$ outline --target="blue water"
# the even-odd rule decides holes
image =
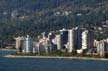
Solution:
[[[87,60],[79,60],[75,59],[77,60],[73,59],[75,60],[71,59],[48,59],[32,58],[5,58],[1,57],[0,60],[0,71],[108,71],[108,61],[103,61]]]

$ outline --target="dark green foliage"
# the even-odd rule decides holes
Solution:
[[[108,18],[108,1],[106,0],[0,0],[0,39],[5,40],[10,40],[15,37],[19,35],[24,35],[28,34],[35,37],[41,33],[41,32],[46,31],[50,32],[48,31],[58,30],[64,28],[71,28],[75,26],[83,25],[84,27],[88,27],[89,24],[92,24],[94,26],[101,26],[101,22],[107,20]],[[72,13],[66,16],[67,15],[61,16],[62,15],[56,16],[54,16],[55,13],[59,11],[60,12],[69,11],[73,12]],[[80,16],[76,15],[79,13],[83,14]]]

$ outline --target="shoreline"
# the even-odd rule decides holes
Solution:
[[[0,48],[0,51],[18,51],[16,49],[12,49]]]
[[[33,56],[23,55],[25,56],[18,55],[14,55],[8,54],[10,55],[5,55],[1,57],[8,58],[40,58],[53,59],[73,59],[86,60],[97,60],[104,61],[108,61],[108,58],[101,58],[89,57],[85,57],[87,56],[83,57],[79,56],[80,57],[76,56],[40,56],[42,55]],[[16,51],[16,49],[0,49],[2,51]]]
[[[104,58],[96,58],[84,57],[74,57],[76,56],[72,57],[60,56],[20,56],[10,55],[6,55],[2,57],[9,58],[35,58],[48,59],[73,59],[86,60],[95,60],[104,61],[108,61],[108,59]]]

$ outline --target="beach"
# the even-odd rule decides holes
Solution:
[[[12,52],[15,53],[16,50],[15,49],[0,49],[0,51],[6,52],[5,53],[9,51],[9,53],[5,54],[5,55],[2,55],[2,57],[4,57],[4,58],[44,58],[44,59],[46,58],[46,59],[79,59],[80,60],[81,59],[81,60],[105,60],[105,61],[108,61],[108,59],[107,58],[81,57],[80,56],[79,57],[78,56],[41,56],[41,55],[37,55],[37,56],[28,56],[28,55],[23,55],[22,57],[21,55],[12,55],[10,52]],[[9,54],[10,53],[10,54]]]
[[[104,58],[94,58],[90,57],[92,58],[88,57],[74,57],[76,56],[72,57],[60,56],[24,56],[12,55],[6,55],[2,57],[9,58],[40,58],[53,59],[75,59],[88,60],[105,60],[106,61],[107,60],[108,62],[108,59]]]

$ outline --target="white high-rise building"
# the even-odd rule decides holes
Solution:
[[[108,53],[108,37],[106,40],[106,47],[105,50],[106,48],[106,53]]]
[[[27,35],[26,42],[26,51],[27,53],[32,52],[33,48],[33,42],[31,38]]]
[[[68,43],[69,47],[68,48],[68,52],[71,53],[74,47],[74,40],[73,35],[74,37],[73,30],[71,29],[69,30],[68,31]]]
[[[40,38],[39,45],[39,53],[46,53],[47,54],[52,53],[52,46],[51,41],[47,38],[42,38],[41,40]]]
[[[39,53],[39,42],[33,42],[33,51],[34,55],[35,53]]]
[[[22,51],[22,46],[23,42],[21,41],[23,41],[22,37],[18,36],[20,37],[15,38],[16,42],[16,46],[15,47],[18,51],[18,53],[21,53]]]
[[[83,51],[85,49],[90,49],[94,47],[94,36],[92,31],[91,31],[86,30],[82,32],[82,47]]]
[[[61,34],[57,35],[56,36],[56,40],[57,46],[57,50],[61,50],[62,46],[61,39]]]
[[[88,31],[87,30],[83,32],[82,33],[82,49],[87,49],[87,37]]]
[[[76,27],[77,28],[69,29],[68,32],[68,52],[70,52],[70,53],[74,50],[80,49],[81,48],[82,40],[81,41],[82,37],[82,30],[80,28]]]
[[[105,42],[102,40],[98,42],[100,43],[97,45],[98,54],[103,57],[105,56]]]
[[[33,39],[31,37],[30,38],[28,34],[27,37],[23,37],[23,53],[32,53],[33,51]]]
[[[95,39],[94,44],[94,48],[95,46],[97,50],[97,54],[101,56],[102,57],[104,57],[107,52],[108,54],[108,39],[102,39],[104,40],[96,41]]]

